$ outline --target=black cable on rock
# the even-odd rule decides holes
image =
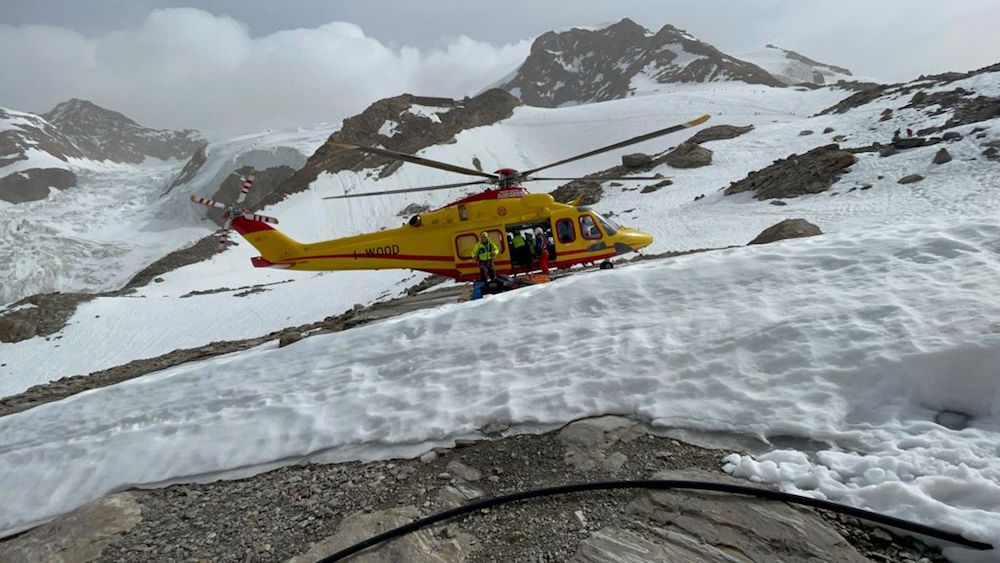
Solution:
[[[970,540],[956,533],[945,531],[925,525],[837,503],[777,491],[719,482],[684,480],[631,480],[582,483],[520,492],[482,500],[426,517],[375,536],[321,559],[319,563],[332,563],[389,540],[454,517],[479,510],[526,499],[597,490],[642,489],[665,490],[679,489],[711,491],[752,496],[765,499],[781,501],[813,507],[848,515],[873,522],[946,541],[977,550],[989,550],[995,548],[991,544]]]

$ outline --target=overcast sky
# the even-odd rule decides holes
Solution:
[[[505,0],[497,2],[466,0],[201,0],[0,0],[0,99],[0,107],[43,113],[68,98],[79,97],[121,112],[150,128],[192,128],[228,134],[336,120],[358,113],[376,99],[405,93],[459,97],[476,92],[514,70],[528,53],[532,39],[545,31],[609,23],[628,17],[654,31],[669,23],[731,54],[772,43],[820,61],[849,68],[856,75],[892,82],[911,79],[921,74],[973,70],[1000,61],[1000,1],[994,0],[694,0],[690,1],[654,0]]]

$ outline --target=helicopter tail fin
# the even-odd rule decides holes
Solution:
[[[232,223],[232,228],[237,232],[260,252],[262,256],[251,260],[255,267],[290,267],[293,263],[294,259],[303,254],[304,248],[302,244],[292,239],[265,222],[241,217],[235,217]]]

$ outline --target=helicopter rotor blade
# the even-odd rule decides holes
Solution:
[[[663,176],[622,176],[620,177],[540,177],[535,177],[523,178],[522,181],[594,181],[629,180],[659,180],[668,178]]]
[[[634,137],[614,144],[565,159],[549,164],[529,170],[520,172],[520,178],[523,182],[524,177],[539,171],[609,151],[679,131],[683,129],[695,126],[705,122],[709,119],[710,115],[702,115],[694,120]]]
[[[348,142],[335,140],[328,140],[327,144],[344,149],[353,150],[387,157],[415,164],[429,167],[468,175],[484,177],[493,180],[499,179],[496,175],[487,173],[473,169],[450,164],[390,150],[381,148],[370,147]]]
[[[337,199],[362,197],[391,194],[438,190],[483,184],[483,181],[468,182],[411,188],[392,190],[387,190],[375,192],[371,192],[333,196],[324,197],[323,199]]]

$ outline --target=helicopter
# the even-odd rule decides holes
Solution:
[[[531,193],[522,186],[522,182],[549,180],[650,180],[663,178],[658,176],[567,178],[533,176],[543,170],[679,131],[706,122],[710,116],[704,115],[688,122],[658,130],[526,171],[505,168],[489,173],[386,149],[330,139],[327,144],[346,150],[353,150],[480,178],[475,181],[325,197],[336,199],[439,190],[487,184],[482,192],[467,196],[435,210],[415,215],[401,227],[320,242],[302,243],[294,240],[247,211],[231,214],[230,226],[262,254],[251,259],[253,266],[302,270],[357,270],[402,269],[418,270],[463,281],[474,281],[480,278],[479,266],[470,251],[484,232],[501,249],[494,262],[497,273],[511,275],[539,270],[546,265],[520,260],[509,241],[517,233],[534,232],[548,243],[549,267],[561,269],[580,264],[609,263],[611,257],[640,250],[652,243],[652,236],[633,228],[623,227],[586,207],[579,206],[580,197],[568,204],[556,202],[550,194]]]

